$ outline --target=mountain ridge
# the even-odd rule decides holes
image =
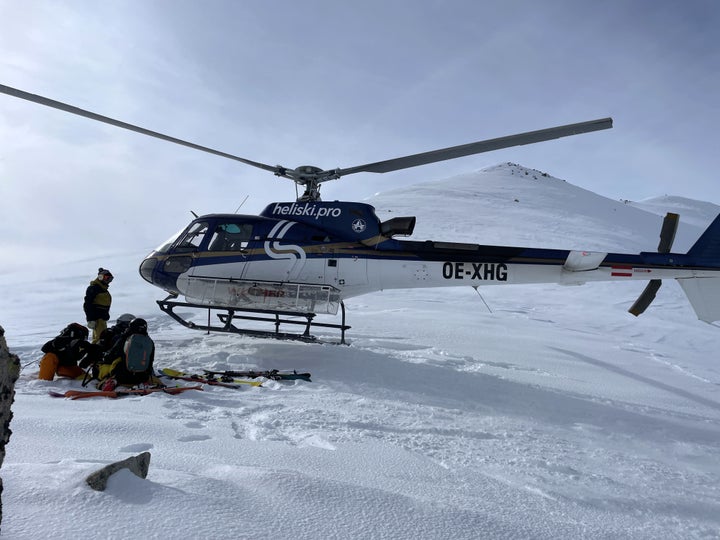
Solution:
[[[656,198],[643,203],[610,199],[544,172],[507,162],[457,176],[435,180],[376,194],[365,201],[375,206],[381,220],[400,215],[415,215],[419,219],[412,239],[453,240],[491,245],[509,244],[527,247],[554,247],[568,249],[639,252],[655,250],[663,216],[668,211],[682,211],[674,250],[686,251],[714,217],[712,211],[720,208],[710,203],[677,197]],[[482,215],[492,215],[491,221],[483,222]],[[607,227],[607,232],[597,233]]]

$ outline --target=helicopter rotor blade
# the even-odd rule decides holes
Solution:
[[[0,84],[0,92],[12,96],[131,131],[236,161],[271,172],[277,176],[291,179],[297,184],[306,186],[306,196],[319,201],[319,185],[323,182],[339,178],[345,175],[363,172],[384,173],[510,147],[535,143],[588,132],[612,128],[612,118],[607,118],[560,126],[461,145],[343,169],[339,168],[327,170],[305,166],[292,169],[278,165],[271,166],[170,136],[105,116],[58,101]]]
[[[265,170],[272,172],[279,176],[285,176],[285,168],[278,166],[272,166],[250,160],[166,135],[95,113],[58,101],[0,84],[0,92],[9,95],[49,107],[125,129],[156,138],[233,160]]]
[[[353,167],[345,169],[337,169],[333,171],[337,177],[362,172],[384,173],[457,158],[505,148],[535,143],[578,134],[612,128],[612,118],[604,118],[595,120],[555,127],[455,146]]]

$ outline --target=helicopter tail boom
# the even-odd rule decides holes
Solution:
[[[636,316],[644,312],[654,299],[664,280],[677,279],[687,296],[699,319],[708,322],[720,320],[720,215],[716,218],[687,253],[674,253],[670,251],[679,219],[679,215],[670,213],[666,216],[662,227],[657,251],[634,254],[474,245],[427,241],[423,242],[401,241],[402,251],[394,254],[399,260],[369,259],[368,274],[381,276],[373,289],[436,287],[469,285],[473,287],[490,285],[556,283],[563,285],[577,285],[598,281],[647,281],[647,285],[629,311]],[[414,254],[414,259],[400,255]]]

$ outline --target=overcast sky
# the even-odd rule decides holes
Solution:
[[[468,172],[508,160],[535,168],[611,198],[639,199],[668,194],[720,203],[718,135],[720,83],[720,1],[520,1],[384,0],[342,1],[204,0],[66,1],[0,0],[0,83],[270,165],[344,167],[541,128],[611,116],[616,126],[611,130],[480,155],[384,175],[356,174],[322,186],[324,199],[363,199],[379,191]],[[295,198],[294,184],[261,170],[101,124],[0,94],[0,187],[2,271],[39,256],[52,262],[82,258],[94,260],[113,252],[151,249],[190,221],[191,213],[233,212],[248,195],[241,212],[257,213],[269,202]]]

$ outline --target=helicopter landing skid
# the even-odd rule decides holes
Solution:
[[[345,309],[344,302],[340,301],[342,324],[322,323],[314,322],[315,314],[284,311],[256,310],[203,305],[171,300],[174,296],[170,295],[165,299],[156,301],[162,311],[187,328],[212,332],[220,332],[284,340],[294,340],[312,343],[333,343],[321,341],[310,333],[311,327],[333,328],[340,330],[341,338],[339,344],[346,344],[344,332],[352,327],[345,324]],[[178,307],[207,310],[207,325],[198,324],[184,318],[173,310]],[[275,327],[274,331],[239,328],[232,323],[236,320],[240,320],[272,323]],[[280,332],[280,324],[305,326],[304,333]],[[213,325],[211,319],[212,310],[224,312],[216,314],[221,324]],[[305,320],[288,318],[297,317]]]

